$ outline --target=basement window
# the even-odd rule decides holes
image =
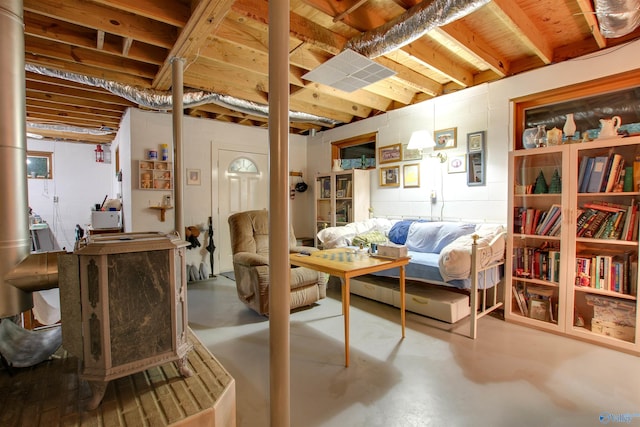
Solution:
[[[376,142],[377,132],[371,133],[343,140],[332,142],[332,164],[334,159],[342,159],[342,168],[346,170],[353,169],[359,169],[363,168],[361,159],[365,158],[365,164],[364,168],[368,169],[376,167]]]
[[[52,152],[27,151],[27,177],[30,179],[53,179],[52,160]]]

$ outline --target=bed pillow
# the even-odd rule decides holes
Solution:
[[[447,245],[461,236],[473,233],[476,228],[475,224],[470,224],[450,222],[414,222],[410,227],[407,237],[406,244],[409,250],[413,251],[429,253],[439,253]]]
[[[473,241],[473,234],[477,234],[479,236],[477,240],[477,262],[479,267],[485,267],[493,263],[503,259],[505,250],[504,227],[498,225],[497,227],[478,229],[475,233],[459,237],[442,249],[438,262],[440,273],[445,281],[466,279],[470,277],[471,271],[471,248]]]
[[[388,237],[391,242],[402,245],[406,243],[408,231],[411,224],[416,221],[410,220],[400,220],[394,224],[391,228],[388,233]]]

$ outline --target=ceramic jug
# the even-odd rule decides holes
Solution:
[[[599,134],[599,138],[608,138],[615,137],[619,128],[621,125],[621,120],[620,116],[615,116],[610,119],[600,119],[601,126],[601,130]]]
[[[335,159],[334,158],[333,163],[332,171],[343,171],[343,169],[341,166],[341,159]]]

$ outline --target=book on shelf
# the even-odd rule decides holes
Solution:
[[[588,185],[593,170],[593,166],[596,158],[584,156],[583,159],[583,162],[585,158],[587,161],[583,175],[579,183],[579,193],[583,193],[587,192]]]
[[[593,168],[590,174],[589,179],[587,186],[586,192],[591,193],[595,193],[600,192],[604,178],[605,172],[607,165],[608,160],[608,156],[599,156],[594,158]]]

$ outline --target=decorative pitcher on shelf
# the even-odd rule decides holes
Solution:
[[[601,129],[599,134],[599,138],[611,138],[617,136],[617,132],[621,125],[621,120],[620,116],[615,116],[610,119],[600,119]]]
[[[341,171],[345,170],[341,167],[341,159],[335,159],[334,158],[333,163],[332,171]]]

